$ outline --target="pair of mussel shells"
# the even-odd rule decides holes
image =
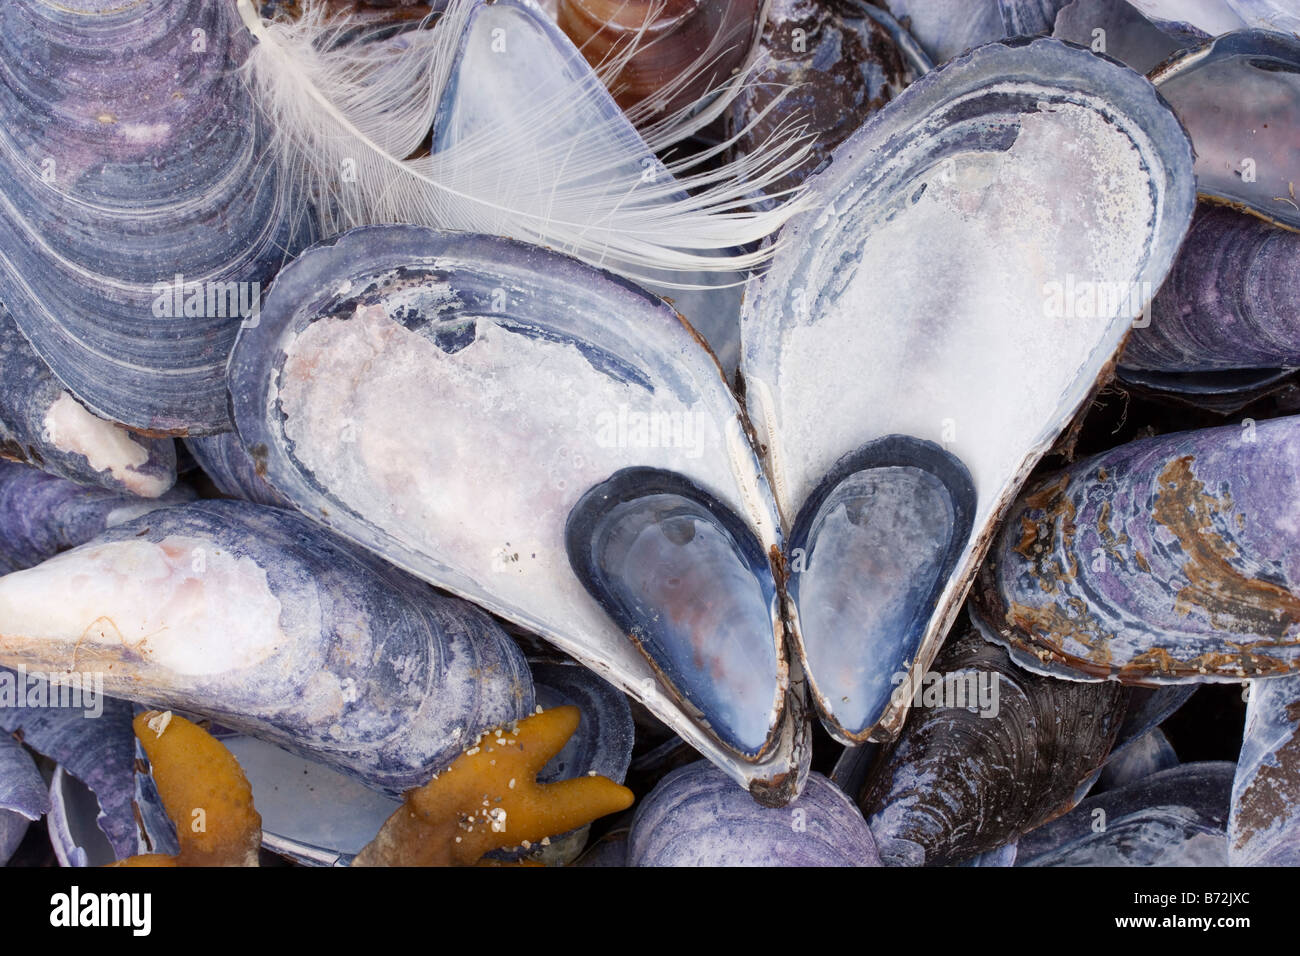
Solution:
[[[769,803],[793,798],[806,774],[805,693],[838,739],[851,742],[896,732],[908,705],[894,694],[897,675],[926,665],[951,621],[992,529],[1025,475],[1090,393],[1134,316],[1120,306],[1084,320],[1044,315],[1041,286],[1067,274],[1159,284],[1192,214],[1191,148],[1176,118],[1137,74],[1050,39],[986,46],[921,79],[837,149],[829,168],[809,180],[809,210],[787,227],[771,269],[748,288],[742,326],[743,405],[691,328],[662,300],[625,281],[531,245],[401,226],[361,229],[310,248],[280,273],[257,326],[242,330],[228,372],[234,418],[242,444],[271,485],[304,513],[399,567],[544,636],[646,704],[711,759]],[[940,236],[953,253],[940,265],[929,252]]]

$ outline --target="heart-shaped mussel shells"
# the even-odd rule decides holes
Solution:
[[[255,321],[261,293],[295,241],[295,208],[276,165],[266,161],[267,131],[236,69],[246,53],[248,41],[231,2],[212,0],[146,0],[117,4],[15,0],[0,7],[0,296],[35,349],[74,396],[96,414],[138,429],[168,434],[209,433],[230,427],[222,372],[239,324]]]
[[[858,741],[897,733],[907,703],[889,700],[893,675],[925,668],[955,614],[987,542],[1020,483],[1096,387],[1148,293],[1162,282],[1193,212],[1192,150],[1177,119],[1142,76],[1051,38],[989,44],[919,79],[836,150],[827,169],[808,179],[810,211],[789,223],[771,269],[750,287],[742,326],[745,396],[789,535],[792,634],[825,724],[841,740]]]
[[[304,512],[412,572],[544,636],[640,700],[739,780],[788,800],[797,782],[797,716],[789,713],[782,627],[770,559],[782,547],[770,494],[733,398],[712,358],[668,305],[633,285],[558,254],[509,240],[396,226],[359,229],[310,249],[280,274],[257,327],[242,332],[229,373],[238,432],[272,484]]]

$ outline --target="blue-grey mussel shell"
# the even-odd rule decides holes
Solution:
[[[1216,201],[1233,205],[1295,229],[1300,227],[1300,201],[1295,192],[1300,180],[1300,154],[1295,137],[1300,125],[1300,36],[1257,30],[1240,30],[1217,38],[1164,63],[1150,77],[1188,129],[1197,153],[1195,170],[1198,192]]]
[[[1245,732],[1232,789],[1232,808],[1229,823],[1228,861],[1233,865],[1300,866],[1300,676],[1252,681],[1249,694]]]
[[[1126,690],[1113,683],[1088,684],[1043,677],[1017,668],[1005,652],[969,632],[951,635],[929,675],[917,685],[901,684],[899,692],[918,697],[898,740],[879,756],[859,800],[886,865],[928,865],[953,863],[1006,845],[1073,806],[1080,797],[1079,787],[1100,769],[1115,740],[1124,715]]]
[[[463,602],[437,595],[429,588],[332,538],[295,513],[232,501],[209,501],[162,510],[111,529],[94,541],[33,568],[0,579],[0,663],[51,673],[84,671],[102,674],[104,690],[116,696],[201,714],[339,767],[374,785],[395,790],[417,785],[454,758],[475,734],[530,713],[533,702],[531,678],[519,649],[486,614]]]
[[[289,508],[291,504],[268,484],[259,472],[257,464],[248,454],[235,432],[225,432],[216,435],[184,439],[184,446],[222,494],[273,507]]]
[[[88,542],[110,527],[158,509],[190,501],[195,494],[187,488],[178,487],[159,498],[145,499],[126,493],[81,485],[21,464],[0,461],[0,575],[31,567],[63,551]]]
[[[1057,14],[1052,35],[1087,47],[1098,53],[1108,55],[1145,74],[1184,46],[1182,42],[1159,29],[1125,0],[1071,0]]]
[[[1084,800],[1073,811],[1023,837],[1019,844],[1016,865],[1037,867],[1074,866],[1221,866],[1228,864],[1226,831],[1233,765],[1225,761],[1183,764]]]
[[[683,766],[667,775],[639,805],[628,840],[626,863],[631,866],[878,866],[880,862],[869,829],[851,800],[823,776],[812,772],[800,798],[784,808],[765,808],[756,803],[715,768],[702,761]]]
[[[96,417],[65,390],[19,330],[8,311],[0,303],[0,458],[26,462],[55,476],[154,499],[165,492],[176,482],[176,457],[173,440],[140,436],[117,424]]]
[[[309,240],[275,165],[266,161],[267,130],[236,70],[250,43],[231,2],[224,0],[147,0],[114,6],[13,0],[0,9],[0,296],[37,352],[80,402],[102,417],[150,432],[203,434],[229,427],[223,370],[240,323],[255,321],[262,291],[295,243]]]
[[[240,439],[269,482],[306,514],[412,573],[540,635],[646,705],[679,734],[746,784],[792,797],[807,750],[784,655],[783,625],[771,561],[781,550],[774,504],[734,396],[695,334],[665,302],[620,278],[538,247],[493,237],[402,226],[358,228],[306,251],[278,275],[258,325],[242,331],[228,373]]]
[[[935,64],[940,64],[971,48],[999,39],[1051,33],[1057,13],[1069,0],[877,0],[878,4],[887,10],[915,36]]]
[[[898,670],[924,671],[954,619],[983,552],[1023,479],[1097,388],[1141,307],[1141,289],[1158,287],[1174,257],[1194,207],[1191,146],[1182,127],[1148,82],[1128,69],[1057,40],[1041,37],[987,44],[919,78],[836,148],[828,166],[807,180],[806,211],[787,223],[770,269],[748,287],[742,326],[745,399],[788,533],[789,628],[824,725],[841,742],[881,741],[898,732],[907,708],[890,703],[889,678]],[[1076,283],[1116,294],[1077,312],[1062,291]]]
[[[33,760],[20,743],[6,733],[0,733],[0,866],[5,865],[16,850],[26,832],[29,822],[38,819],[49,810],[49,802],[44,781]]]
[[[1013,508],[976,583],[975,618],[987,636],[1007,644],[1023,665],[1077,679],[1113,677],[1125,682],[1230,681],[1295,673],[1300,663],[1300,418],[1293,417],[1169,435],[1137,441],[1083,460],[1027,489]]]

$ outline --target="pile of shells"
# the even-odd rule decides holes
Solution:
[[[411,791],[443,772],[484,733],[548,707],[577,705],[579,729],[537,779],[606,775],[637,796],[630,811],[498,855],[560,865],[1274,865],[1300,862],[1300,15],[1271,0],[665,0],[454,0],[433,4],[253,3],[249,0],[8,0],[0,15],[0,482],[0,863],[87,866],[176,849],[177,837],[131,727],[141,710],[172,710],[202,721],[244,767],[262,820],[263,861],[347,865]]]

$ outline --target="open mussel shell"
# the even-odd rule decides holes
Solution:
[[[498,149],[508,129],[514,166],[507,174],[499,172],[510,159],[494,157],[492,181],[471,183],[470,193],[491,197],[504,210],[518,210],[556,221],[582,222],[590,218],[589,203],[611,197],[650,209],[685,198],[673,175],[642,138],[578,50],[551,20],[530,4],[514,0],[479,5],[470,13],[437,110],[431,141],[434,156],[455,148],[463,156],[484,148]],[[656,269],[609,255],[597,265],[632,276],[648,291],[667,297],[711,347],[728,376],[739,362],[739,321],[744,275],[728,271]],[[497,227],[482,231],[524,240],[519,217],[503,216]],[[698,255],[719,256],[734,250],[692,248]],[[583,167],[574,156],[595,160]]]
[[[772,189],[793,189],[827,160],[832,151],[874,111],[882,107],[931,65],[910,60],[902,29],[883,11],[865,4],[834,4],[803,0],[771,0],[753,64],[753,80],[745,84],[729,107],[728,122],[739,151],[748,153],[760,148],[782,125],[796,119],[815,140],[808,155]]]
[[[49,810],[49,800],[44,780],[31,757],[19,742],[7,734],[0,734],[0,866],[5,865],[18,847],[31,821],[37,820]]]
[[[1202,203],[1166,282],[1152,301],[1148,314],[1129,339],[1120,362],[1121,376],[1130,370],[1166,373],[1256,371],[1268,375],[1284,367],[1300,368],[1300,234],[1233,209]]]
[[[1214,36],[1242,29],[1246,24],[1230,7],[1228,0],[1129,0],[1132,6],[1142,13],[1151,23],[1183,42],[1195,43]]]
[[[1006,846],[1044,822],[1070,809],[1082,797],[1081,786],[1101,768],[1120,728],[1125,709],[1126,690],[1112,683],[1089,684],[1043,677],[1018,669],[1004,652],[970,631],[949,639],[930,674],[919,684],[902,683],[899,693],[918,698],[898,739],[878,758],[858,802],[871,827],[883,861],[888,865],[927,865],[953,863]]]
[[[1016,865],[1038,867],[1075,866],[1224,866],[1228,864],[1226,831],[1233,764],[1215,761],[1180,765],[1152,774],[1118,789],[1110,790],[1082,801],[1073,811],[1022,837],[1019,843]]]
[[[229,427],[222,371],[240,322],[255,321],[260,295],[297,238],[294,207],[275,165],[265,162],[266,130],[237,71],[249,43],[232,3],[209,0],[149,0],[120,4],[15,0],[0,7],[0,296],[35,349],[78,401],[100,416],[145,431],[174,434],[211,432]]]
[[[94,672],[111,695],[201,714],[333,764],[377,787],[398,790],[417,785],[454,758],[473,735],[529,713],[533,705],[531,679],[520,651],[489,617],[466,603],[437,595],[421,583],[338,541],[295,513],[232,501],[207,501],[158,511],[109,530],[94,541],[33,568],[0,578],[0,663],[52,674]]]
[[[1300,152],[1295,135],[1300,126],[1300,37],[1257,30],[1241,30],[1218,38],[1169,61],[1151,73],[1151,79],[1187,127],[1196,149],[1195,175],[1199,192],[1214,200],[1236,206],[1293,229],[1300,229],[1300,197],[1294,194],[1300,179]]]
[[[972,612],[985,635],[1007,645],[1021,665],[1077,679],[1113,678],[1140,683],[1226,681],[1294,673],[1300,666],[1300,570],[1297,531],[1300,527],[1300,418],[1290,417],[1140,440],[1080,461],[1028,489],[1011,511],[978,580]]]
[[[771,799],[789,799],[797,790],[799,721],[786,704],[788,677],[770,556],[780,550],[780,533],[762,472],[719,368],[669,306],[627,282],[552,252],[506,240],[402,226],[359,229],[307,251],[280,274],[258,326],[242,333],[230,370],[234,410],[241,436],[273,486],[307,514],[398,565],[542,636],[645,704],[694,746]]]
[[[86,484],[152,498],[163,494],[176,482],[176,458],[173,440],[144,437],[94,415],[66,391],[16,326],[10,313],[0,303],[0,458],[29,463],[52,475]]]
[[[1300,866],[1300,677],[1252,681],[1248,700],[1245,732],[1232,789],[1232,806],[1228,829],[1228,861],[1231,865]]]
[[[800,548],[789,548],[794,638],[827,728],[846,742],[896,734],[906,710],[880,691],[896,671],[923,671],[955,614],[980,557],[1019,484],[1096,387],[1143,302],[1169,269],[1194,207],[1190,144],[1176,118],[1142,76],[1053,38],[989,44],[919,79],[836,150],[827,169],[808,179],[810,210],[786,226],[771,269],[750,287],[742,326],[745,397],[767,463],[778,506]],[[828,579],[808,597],[808,571]],[[818,552],[835,557],[820,568]]]
[[[0,462],[0,574],[32,567],[64,550],[86,543],[110,527],[156,510],[193,500],[195,494],[189,488],[177,487],[159,498],[145,499],[126,493],[86,486],[16,463]]]
[[[627,841],[626,866],[806,866],[857,867],[881,865],[870,831],[853,802],[821,774],[811,773],[800,799],[782,808],[762,807],[734,787],[720,771],[701,760],[670,772],[640,803]]]

